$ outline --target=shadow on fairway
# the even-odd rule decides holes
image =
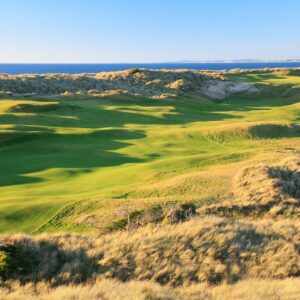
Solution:
[[[0,153],[1,151],[0,166],[1,170],[5,170],[0,179],[0,186],[38,182],[42,179],[21,175],[41,171],[53,168],[81,169],[86,173],[91,168],[115,166],[127,163],[139,162],[142,160],[113,152],[113,151],[131,145],[121,140],[139,139],[145,137],[144,133],[139,131],[133,131],[112,129],[110,130],[102,130],[96,131],[90,134],[60,134],[45,132],[41,131],[37,133],[29,133],[16,131],[15,133],[10,133],[11,137],[7,139],[7,134],[0,134]],[[78,170],[71,171],[70,175],[79,174]],[[5,142],[2,141],[5,137]]]
[[[235,100],[219,103],[195,101],[179,100],[154,101],[148,100],[134,101],[107,101],[98,99],[83,101],[60,100],[61,109],[52,110],[36,113],[34,105],[26,106],[26,113],[21,111],[15,114],[8,112],[0,115],[0,124],[11,124],[15,126],[12,130],[0,133],[0,168],[3,174],[0,178],[0,186],[6,186],[20,184],[40,182],[42,179],[31,177],[27,174],[38,172],[53,168],[75,169],[73,174],[77,174],[79,168],[88,173],[93,168],[116,166],[128,163],[136,163],[146,161],[141,159],[115,152],[130,145],[130,140],[141,139],[146,137],[144,130],[129,130],[125,126],[129,124],[138,125],[185,125],[192,122],[209,121],[221,121],[227,119],[241,118],[232,114],[232,111],[241,111],[267,109],[273,102],[273,106],[283,105],[284,101],[272,102],[270,100],[250,101]],[[92,133],[64,134],[56,132],[56,128],[64,128],[91,129]],[[164,113],[160,116],[145,114],[149,108],[158,112],[162,109]],[[75,104],[77,109],[70,109]],[[154,159],[150,155],[147,159]],[[29,111],[33,106],[33,112]],[[286,104],[290,104],[289,100]]]

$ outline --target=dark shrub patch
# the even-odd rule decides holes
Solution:
[[[168,212],[165,217],[165,220],[167,223],[174,224],[187,221],[188,220],[195,214],[196,214],[196,208],[194,204],[192,203],[185,203],[183,204],[182,204],[178,207]]]
[[[129,73],[130,74],[134,74],[140,72],[139,68],[133,68],[128,71]]]
[[[0,247],[0,278],[6,279],[9,278],[13,278],[20,275],[26,275],[34,271],[38,264],[38,260],[37,255],[33,252],[25,251],[20,247],[16,245],[5,245]]]
[[[0,278],[5,278],[15,269],[14,262],[13,258],[12,257],[8,252],[1,250],[0,251]]]

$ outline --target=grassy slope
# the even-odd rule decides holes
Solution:
[[[299,275],[300,256],[298,255],[300,224],[297,220],[280,220],[276,222],[269,220],[230,220],[211,216],[195,218],[191,221],[176,225],[167,225],[156,228],[146,227],[133,231],[120,231],[104,235],[98,234],[45,234],[33,237],[19,235],[0,236],[0,245],[6,244],[12,244],[17,246],[21,254],[29,259],[19,263],[19,268],[30,263],[30,257],[25,254],[30,253],[40,258],[29,271],[25,273],[21,280],[38,281],[46,280],[58,285],[62,283],[62,276],[68,272],[72,274],[67,281],[71,283],[86,280],[94,275],[126,281],[131,280],[151,280],[164,284],[168,283],[175,286],[197,282],[218,283],[222,281],[232,282],[247,278],[282,278]],[[14,278],[13,273],[7,278]]]
[[[0,232],[31,232],[45,223],[56,213],[67,204],[83,200],[83,203],[91,203],[82,211],[74,212],[65,225],[66,229],[87,229],[73,224],[80,223],[80,216],[93,212],[102,217],[104,223],[109,210],[115,209],[121,203],[133,203],[140,206],[167,199],[190,199],[200,201],[230,196],[230,180],[236,169],[251,160],[276,159],[284,148],[299,148],[299,132],[292,129],[283,130],[279,135],[280,139],[273,139],[276,134],[255,136],[236,127],[242,126],[248,127],[262,122],[277,123],[299,124],[299,103],[297,99],[259,99],[253,100],[231,99],[221,103],[186,99],[157,101],[141,100],[115,100],[92,98],[72,98],[67,97],[46,99],[0,99],[0,167],[1,171],[0,184]],[[279,80],[278,84],[295,84],[295,80],[300,84],[300,77],[290,76],[283,80],[275,76],[261,79],[259,83]],[[231,75],[233,80],[244,81],[244,75]],[[11,109],[19,104],[32,104],[22,109]],[[48,101],[56,105],[59,109],[52,109]],[[64,217],[69,211],[63,211],[59,217]],[[45,105],[44,109],[35,106]]]
[[[295,75],[294,75],[285,74],[283,70],[283,72],[273,73],[263,73],[259,74],[255,73],[235,74],[230,74],[226,75],[227,78],[233,81],[248,83],[257,83],[268,84],[289,85],[300,85],[300,78],[299,74]]]

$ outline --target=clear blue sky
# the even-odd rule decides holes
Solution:
[[[300,0],[0,0],[0,62],[49,62],[53,63],[74,62],[151,62],[181,60],[208,60],[250,58],[259,59],[283,59],[300,58]]]

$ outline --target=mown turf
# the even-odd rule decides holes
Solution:
[[[294,98],[232,99],[219,103],[198,99],[152,100],[137,99],[133,100],[122,100],[91,97],[50,97],[46,99],[0,99],[0,232],[33,232],[42,226],[46,230],[92,230],[96,227],[85,221],[90,216],[97,219],[97,224],[109,222],[114,218],[119,206],[130,205],[134,208],[142,208],[162,201],[191,200],[201,203],[231,196],[231,178],[240,165],[259,160],[276,160],[278,156],[284,156],[286,149],[299,149],[300,102]],[[300,84],[299,76],[285,76],[289,79],[279,79],[294,85],[295,77]],[[48,226],[43,226],[50,220],[56,220]]]
[[[286,73],[283,69],[283,71],[279,71],[271,73],[267,72],[268,73],[252,73],[232,74],[226,75],[227,78],[233,81],[239,82],[250,83],[276,84],[283,85],[281,84],[294,85],[300,85],[300,78],[299,73],[295,73],[290,72],[291,74]]]

